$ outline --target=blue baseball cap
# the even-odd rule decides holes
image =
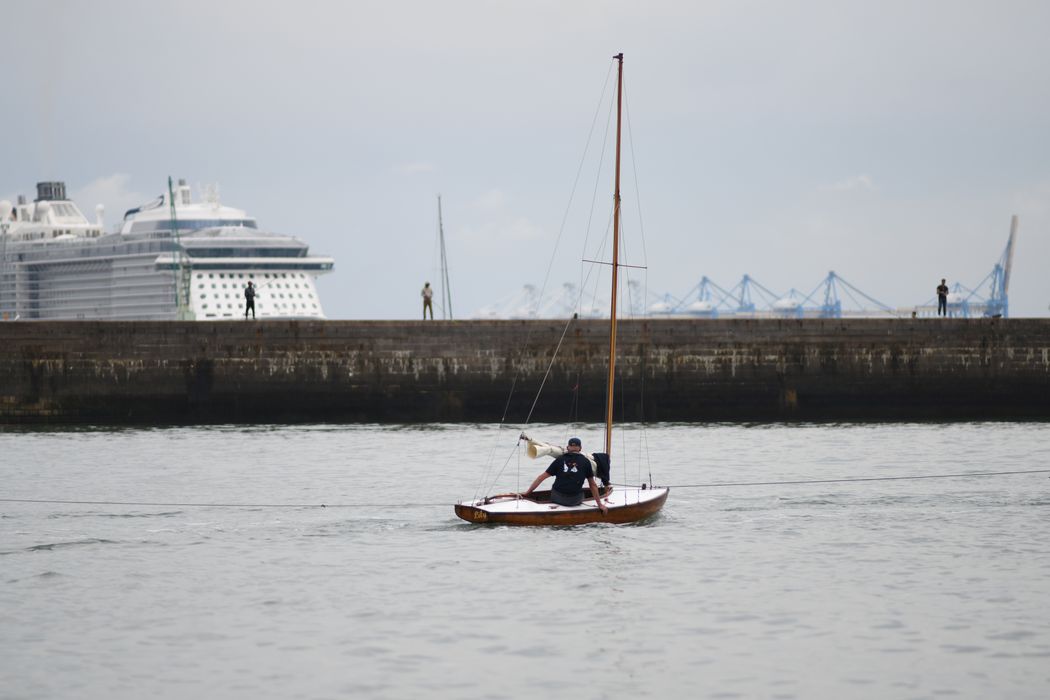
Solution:
[[[567,444],[570,445],[582,446],[582,443],[579,437],[573,437],[569,439]]]

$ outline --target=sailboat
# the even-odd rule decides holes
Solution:
[[[502,494],[456,503],[454,507],[457,516],[469,522],[477,523],[535,526],[561,526],[604,522],[618,524],[638,522],[654,515],[662,508],[669,495],[669,487],[654,488],[649,485],[612,487],[607,469],[597,471],[603,482],[598,495],[605,507],[604,512],[591,494],[578,505],[568,506],[553,503],[550,490],[533,491],[527,496],[517,493]],[[618,62],[616,140],[612,260],[612,285],[609,332],[609,353],[605,426],[605,452],[593,455],[593,460],[606,467],[612,450],[612,441],[617,329],[618,270],[619,266],[621,124],[623,89],[623,53],[613,56]],[[527,441],[527,453],[530,457],[561,456],[562,448],[531,441],[523,433],[520,438]]]

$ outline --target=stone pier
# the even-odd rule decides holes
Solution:
[[[532,421],[604,420],[608,321],[507,321],[0,322],[0,423],[231,423],[319,421],[346,422],[499,422],[519,423],[528,415],[541,382],[545,386],[532,414]],[[1050,319],[724,320],[656,319],[620,322],[616,415],[621,420],[677,421],[1050,419]]]

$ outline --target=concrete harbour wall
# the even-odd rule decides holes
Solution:
[[[350,422],[479,421],[523,421],[549,365],[550,369],[533,421],[603,420],[607,321],[573,321],[553,365],[550,360],[565,328],[565,321],[400,321],[240,322],[0,322],[0,423],[153,423],[346,421]],[[627,421],[778,420],[1050,418],[1050,319],[714,320],[660,319],[620,322],[618,415]]]

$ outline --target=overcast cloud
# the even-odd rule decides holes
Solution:
[[[3,147],[0,199],[33,194],[37,180],[62,179],[87,216],[101,203],[111,228],[126,209],[160,194],[169,175],[198,184],[218,183],[223,203],[245,209],[267,229],[296,235],[337,260],[335,272],[319,281],[325,309],[330,318],[415,318],[423,281],[437,279],[436,195],[441,193],[456,316],[462,317],[545,278],[613,54],[625,52],[633,162],[625,172],[624,201],[629,262],[647,265],[649,292],[683,295],[705,274],[729,288],[746,272],[776,291],[811,290],[831,270],[895,308],[928,301],[941,277],[973,287],[989,273],[1005,247],[1011,214],[1021,217],[1011,288],[1012,316],[1046,316],[1050,302],[1050,237],[1050,47],[1050,4],[1043,2],[521,2],[421,1],[343,2],[70,2],[2,2],[6,86],[0,92]],[[600,247],[610,200],[606,159],[603,177],[585,168],[551,272],[551,290],[580,279],[580,259]],[[587,234],[592,196],[598,203]]]

